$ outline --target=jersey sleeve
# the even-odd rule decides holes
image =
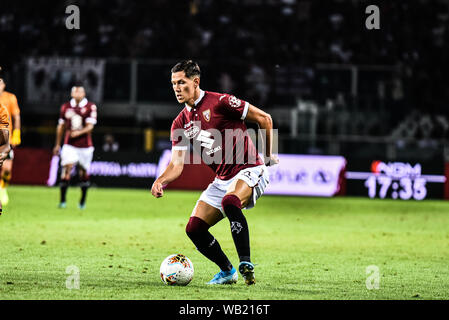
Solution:
[[[58,124],[65,124],[65,105],[62,105],[60,109],[60,114],[58,122]]]
[[[217,110],[224,115],[233,119],[237,119],[244,120],[248,112],[249,107],[249,103],[237,98],[232,95],[224,94],[220,96],[218,105],[217,106]]]
[[[13,94],[11,94],[10,99],[11,112],[11,116],[15,116],[20,114],[20,110],[18,104],[17,97]]]
[[[170,139],[172,143],[172,149],[175,150],[187,150],[189,145],[188,143],[189,143],[184,134],[184,130],[182,124],[182,123],[179,118],[176,118],[173,122],[171,128],[171,132]]]
[[[4,105],[0,105],[0,129],[9,129],[9,114],[7,109]]]
[[[89,116],[86,119],[86,123],[89,123],[93,125],[96,125],[97,121],[97,109],[96,105],[93,104],[92,106],[91,104]]]

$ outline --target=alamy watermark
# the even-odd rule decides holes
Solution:
[[[74,5],[70,5],[66,7],[65,13],[70,15],[66,18],[66,20],[65,24],[67,29],[71,30],[74,29],[79,30],[80,28],[80,10],[78,6]]]
[[[370,15],[365,19],[365,25],[368,30],[380,30],[380,11],[378,5],[370,5],[365,8],[365,13]],[[65,25],[68,30],[74,30],[72,29],[80,30],[80,8],[76,5],[70,5],[66,7],[65,13],[70,15],[66,19]]]
[[[221,130],[213,129],[201,130],[201,122],[192,122],[185,126],[185,129],[176,129],[172,131],[171,140],[175,142],[174,146],[174,150],[189,150],[191,146],[196,152],[192,158],[187,154],[184,163],[191,164],[199,164],[203,162],[208,165],[213,164],[257,164],[258,154],[262,154],[266,151],[267,139],[271,140],[272,149],[270,154],[278,154],[278,130],[274,129],[270,130],[270,134],[264,129],[255,130],[251,128],[245,130],[239,129],[225,129],[223,134]],[[256,146],[250,141],[257,141]]]
[[[73,265],[71,265],[66,268],[66,274],[70,274],[69,275],[66,279],[65,285],[66,284],[66,289],[72,290],[74,289],[79,290],[80,288],[80,270],[77,266]]]
[[[374,290],[374,289],[378,290],[380,287],[380,270],[378,266],[374,265],[371,265],[366,267],[365,272],[368,276],[365,283],[368,290]]]
[[[365,23],[365,25],[368,30],[372,30],[374,29],[379,30],[380,28],[380,11],[378,6],[374,5],[370,5],[366,7],[365,13],[370,15],[366,18]]]

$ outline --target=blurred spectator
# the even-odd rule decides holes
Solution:
[[[247,92],[248,98],[256,104],[256,105],[263,106],[266,102],[269,91],[270,86],[268,85],[267,78],[266,74],[263,68],[255,64],[251,64],[248,72],[245,78],[247,85],[249,89]]]
[[[231,0],[215,1],[209,0],[171,1],[160,0],[141,2],[132,2],[121,0],[99,0],[95,1],[78,1],[81,15],[81,30],[66,30],[65,25],[65,7],[70,1],[53,2],[11,1],[3,5],[0,14],[0,48],[2,65],[6,67],[20,63],[24,57],[32,55],[46,55],[159,59],[177,60],[188,57],[218,65],[225,61],[252,64],[246,82],[250,94],[263,102],[267,100],[267,79],[275,79],[275,64],[313,66],[319,63],[370,65],[402,65],[410,72],[401,74],[394,84],[397,90],[399,81],[409,106],[424,110],[430,107],[434,112],[445,111],[448,95],[449,72],[441,72],[449,69],[449,4],[448,0],[390,1],[379,2],[381,18],[381,30],[370,31],[365,28],[365,8],[372,3],[366,0],[354,1],[328,0]],[[239,89],[245,87],[244,72],[242,68],[239,74],[229,74],[233,81],[223,74],[219,81],[222,87]]]
[[[111,134],[107,134],[104,136],[103,151],[106,152],[117,152],[119,149],[119,143],[115,141],[115,139],[113,135]]]
[[[226,72],[222,72],[219,77],[219,88],[220,92],[227,93],[232,93],[234,88],[234,84],[231,76]]]

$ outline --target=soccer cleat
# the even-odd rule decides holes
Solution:
[[[255,284],[254,267],[254,265],[253,264],[249,262],[244,261],[239,264],[239,271],[242,275],[244,279],[246,284],[249,285]]]
[[[58,208],[66,208],[67,207],[66,202],[61,202],[60,204],[59,202]]]
[[[84,204],[80,204],[78,205],[79,209],[84,210],[86,207],[86,205]]]
[[[9,200],[9,198],[6,188],[2,188],[4,187],[0,188],[0,200],[2,204],[2,205],[6,206],[8,204]]]
[[[212,285],[219,284],[231,284],[236,283],[238,279],[238,275],[237,271],[234,267],[229,271],[221,271],[215,275],[213,279],[206,284],[208,284]]]

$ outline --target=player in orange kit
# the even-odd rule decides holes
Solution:
[[[15,95],[9,92],[5,91],[6,84],[4,76],[0,73],[0,103],[7,109],[9,116],[9,134],[11,147],[6,159],[4,160],[3,165],[1,170],[0,183],[0,199],[3,205],[8,205],[9,199],[6,189],[10,182],[13,162],[14,155],[13,148],[21,144],[21,130],[20,110],[18,104],[17,99]]]

